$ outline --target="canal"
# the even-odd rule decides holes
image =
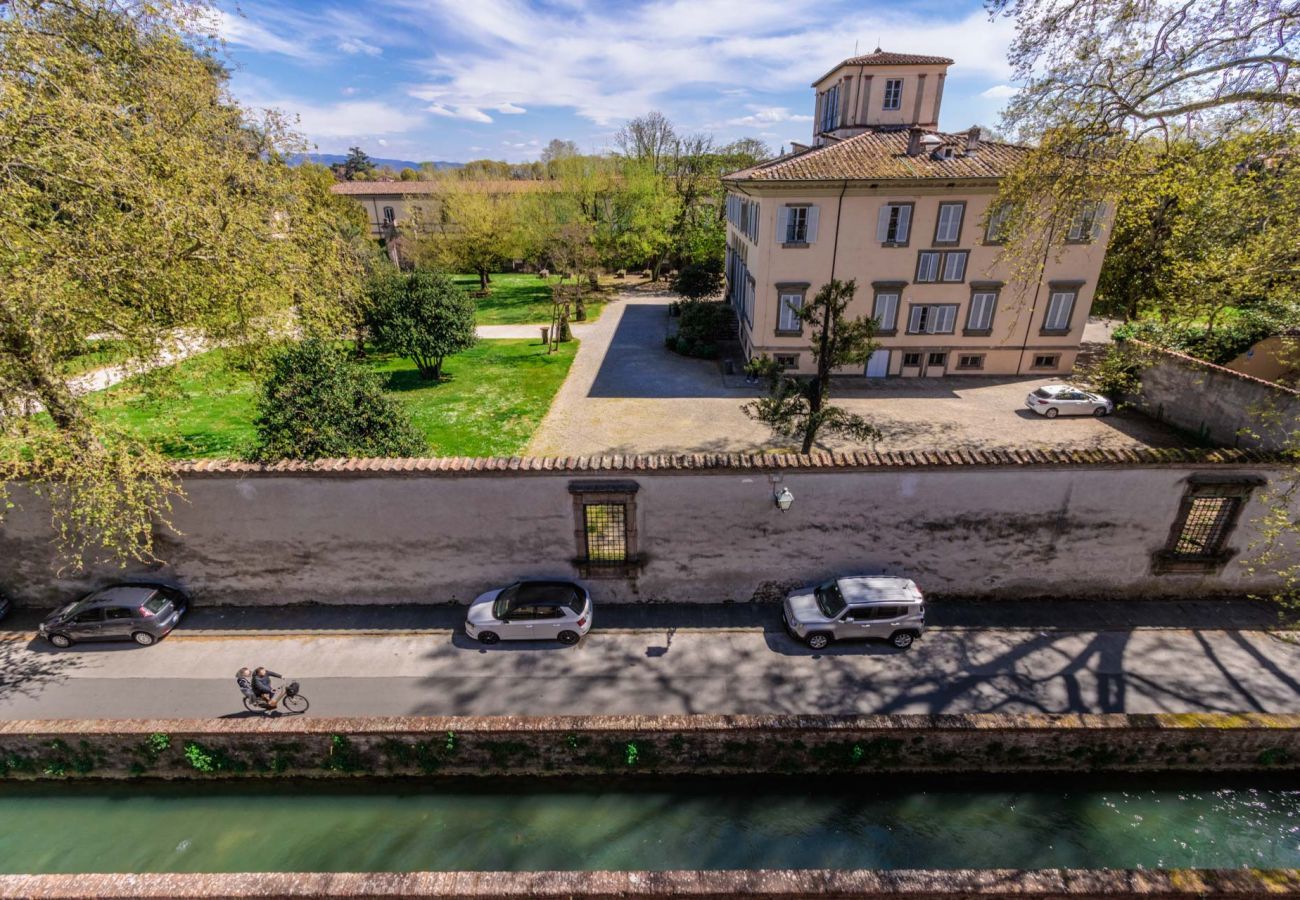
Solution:
[[[0,871],[8,873],[124,872],[719,869],[782,868],[1300,867],[1300,783],[1269,781],[1190,783],[1160,779],[935,783],[934,779],[864,773],[836,779],[678,780],[669,783],[574,781],[291,783],[0,784]]]

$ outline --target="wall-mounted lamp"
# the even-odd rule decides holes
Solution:
[[[794,500],[794,496],[788,487],[783,486],[780,491],[774,494],[774,500],[777,507],[783,512],[788,510],[791,506]]]

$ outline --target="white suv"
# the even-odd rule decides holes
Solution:
[[[872,638],[886,640],[899,649],[906,649],[924,632],[924,597],[915,583],[909,579],[889,576],[855,576],[829,580],[818,585],[793,591],[784,601],[783,618],[788,631],[814,649],[824,649],[833,639]]]

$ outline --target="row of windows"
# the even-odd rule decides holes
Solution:
[[[908,306],[906,334],[955,334],[960,303],[913,303]],[[968,334],[986,334],[991,332],[999,296],[997,288],[980,288],[972,289],[963,330]],[[1051,291],[1040,329],[1043,334],[1068,333],[1072,314],[1077,297],[1077,289],[1061,287]],[[901,290],[878,289],[875,294],[873,312],[879,334],[892,335],[897,332]],[[804,292],[800,289],[778,290],[778,334],[798,334],[802,330],[798,314],[804,302]]]
[[[819,132],[833,131],[839,126],[840,116],[840,84],[835,84],[820,95],[821,104],[819,126]],[[902,107],[903,78],[885,79],[881,108],[886,111],[897,111]]]
[[[739,232],[747,236],[749,240],[756,243],[758,239],[759,229],[759,202],[732,194],[728,194],[726,201],[726,218]]]

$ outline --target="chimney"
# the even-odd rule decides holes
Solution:
[[[974,152],[979,147],[981,139],[981,130],[978,126],[972,126],[968,132],[965,151],[968,153]]]
[[[916,156],[920,154],[921,150],[921,138],[925,133],[923,129],[914,126],[909,129],[908,135],[907,156]]]

